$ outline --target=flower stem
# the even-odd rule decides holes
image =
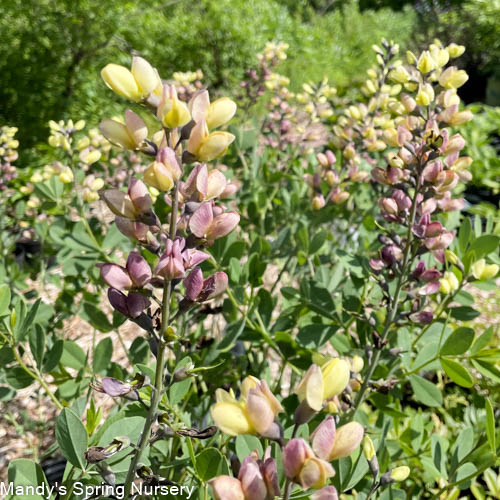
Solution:
[[[391,302],[382,334],[381,335],[381,346],[374,354],[364,379],[360,390],[357,394],[352,411],[352,417],[354,417],[363,400],[371,378],[378,364],[383,346],[387,340],[392,325],[395,319],[399,306],[399,299],[403,285],[410,262],[410,252],[412,244],[412,227],[415,221],[417,207],[418,203],[417,199],[419,192],[419,185],[417,184],[413,198],[411,211],[408,223],[408,229],[406,241],[406,246],[404,251],[403,262],[401,268],[392,302]]]
[[[163,392],[163,386],[165,359],[165,353],[167,345],[167,334],[169,326],[170,316],[170,304],[171,300],[172,286],[170,281],[165,281],[164,285],[162,305],[162,325],[158,348],[154,387],[147,417],[135,454],[131,462],[127,475],[125,483],[125,500],[129,498],[131,486],[135,476],[136,468],[140,460],[149,441],[150,433],[153,424],[156,417],[158,408]],[[173,240],[175,237],[177,226],[178,192],[178,183],[176,183],[174,190],[174,196],[170,226],[169,237]]]

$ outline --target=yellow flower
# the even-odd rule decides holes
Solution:
[[[493,264],[487,265],[485,259],[481,259],[473,264],[472,269],[472,273],[474,277],[478,280],[487,280],[492,278],[497,275],[499,269],[499,265]]]
[[[417,62],[417,68],[422,74],[426,74],[434,70],[437,66],[436,62],[429,51],[424,51],[420,56]]]
[[[164,126],[170,129],[181,127],[186,124],[191,120],[191,115],[186,104],[178,99],[176,89],[174,85],[165,84],[163,87],[163,91],[162,98],[157,109],[157,116]]]
[[[410,468],[407,466],[401,466],[393,469],[390,474],[390,478],[394,481],[399,482],[406,480],[408,477],[410,472]]]
[[[135,113],[128,109],[125,113],[125,124],[119,122],[115,120],[105,119],[99,124],[99,128],[104,136],[112,143],[125,149],[135,150],[139,148],[143,141],[147,138],[148,132],[147,128],[143,120]]]
[[[193,155],[199,162],[209,161],[223,156],[230,144],[234,141],[235,137],[234,135],[227,132],[219,131],[209,133],[208,127],[204,119],[193,127],[186,147],[187,151]]]
[[[420,105],[424,106],[428,106],[434,99],[435,95],[434,90],[431,84],[426,83],[420,86],[415,101]]]
[[[454,43],[449,44],[446,49],[447,50],[451,58],[456,58],[460,56],[464,53],[465,49],[466,48],[462,45],[458,45]]]
[[[456,89],[462,86],[469,78],[467,74],[464,70],[458,70],[453,66],[448,68],[440,75],[439,80],[439,84],[443,87],[447,89]]]
[[[138,102],[147,97],[157,88],[161,81],[157,71],[144,59],[140,57],[133,57],[132,62],[131,71],[123,66],[115,64],[108,64],[101,70],[101,75],[107,86],[111,88],[116,93],[121,96],[132,100]]]
[[[224,432],[233,436],[241,434],[258,434],[265,435],[272,425],[277,414],[284,410],[282,406],[269,389],[266,382],[250,376],[244,379],[241,386],[241,398],[237,400],[232,391],[228,392],[221,389],[216,390],[216,403],[211,410],[212,417],[216,425]]]
[[[346,387],[349,381],[350,374],[349,365],[347,362],[338,358],[333,358],[321,367],[313,364],[295,390],[300,402],[305,401],[312,410],[321,411],[324,401],[332,397],[341,393]]]
[[[440,291],[445,294],[448,294],[458,289],[459,287],[459,282],[455,274],[450,271],[444,273],[443,277],[440,281]]]

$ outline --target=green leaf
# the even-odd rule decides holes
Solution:
[[[450,307],[449,311],[452,318],[462,321],[470,321],[476,318],[480,315],[480,312],[471,307],[467,306],[460,306],[458,307]]]
[[[315,234],[311,241],[309,249],[309,254],[312,255],[319,251],[321,249],[325,242],[327,237],[327,232],[322,230]]]
[[[480,351],[484,348],[488,346],[493,336],[494,331],[493,326],[488,327],[476,340],[472,346],[469,354],[474,355]]]
[[[414,392],[415,398],[420,402],[428,406],[433,407],[442,405],[442,395],[440,390],[431,382],[417,375],[410,375],[409,377],[410,383]]]
[[[485,402],[486,416],[486,432],[488,440],[492,453],[496,455],[496,446],[495,423],[495,419],[493,406],[490,400],[486,398]]]
[[[500,237],[495,235],[482,235],[475,240],[470,247],[470,252],[475,251],[476,259],[478,260],[496,250],[500,243]]]
[[[472,231],[472,225],[469,217],[464,217],[460,229],[458,237],[458,244],[462,256],[465,252],[469,243]]]
[[[16,339],[21,340],[23,339],[35,320],[41,301],[40,297],[30,308],[28,313],[22,322],[18,323],[18,326],[15,331],[15,335]]]
[[[48,483],[42,469],[38,464],[31,460],[25,459],[18,459],[10,462],[8,468],[8,482],[13,484],[14,488],[18,486],[24,487],[27,486],[40,486]],[[43,499],[47,497],[36,495],[19,495],[17,494],[11,498],[18,500],[24,500]]]
[[[95,350],[93,358],[93,369],[94,373],[98,373],[103,371],[109,367],[111,360],[113,352],[113,345],[112,341],[110,337],[106,337],[99,342]]]
[[[11,297],[10,287],[6,284],[2,284],[4,285],[0,285],[0,316],[4,316],[9,314],[9,308]]]
[[[468,350],[472,343],[474,339],[474,330],[471,328],[464,327],[460,327],[455,329],[451,335],[447,339],[443,345],[440,350],[440,354],[445,356],[450,355],[459,355],[463,354]]]
[[[64,348],[60,362],[65,366],[78,370],[82,368],[86,365],[87,357],[85,353],[81,347],[75,342],[70,340],[64,340]]]
[[[61,359],[64,347],[64,341],[59,338],[54,344],[48,352],[46,353],[43,365],[43,372],[49,372],[55,369]]]
[[[93,327],[102,332],[106,333],[112,330],[113,328],[106,315],[103,311],[93,304],[89,302],[83,302],[83,309],[80,314],[82,318],[90,323]]]
[[[79,417],[70,408],[64,408],[58,417],[56,423],[56,440],[64,456],[71,464],[80,469],[85,470],[85,462],[84,453],[87,449],[88,445],[88,438],[86,430]]]
[[[32,384],[34,380],[24,369],[19,366],[14,366],[5,370],[6,374],[5,375],[7,383],[14,389],[22,389]]]
[[[478,361],[472,358],[472,363],[475,368],[482,374],[487,377],[499,383],[500,383],[500,371],[493,363],[489,363],[485,361]]]
[[[205,482],[214,477],[218,475],[222,466],[223,458],[221,454],[216,448],[211,447],[205,449],[200,453],[196,457],[196,471],[201,480]]]
[[[473,386],[473,378],[465,367],[460,363],[451,359],[447,358],[441,358],[441,363],[442,367],[445,372],[450,378],[453,381],[457,384],[463,387],[469,388]]]
[[[259,452],[259,456],[263,456],[263,450],[262,445],[260,441],[256,436],[248,435],[237,435],[235,442],[235,448],[238,459],[242,462],[244,458],[250,455],[253,450],[257,450]]]
[[[46,339],[45,334],[43,328],[39,325],[35,325],[35,328],[31,329],[29,335],[29,343],[31,352],[36,363],[39,368],[41,369],[44,352]]]

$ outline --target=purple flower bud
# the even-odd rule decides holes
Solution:
[[[433,269],[429,269],[422,273],[420,277],[421,280],[425,282],[431,282],[439,280],[441,277],[441,272],[435,268],[431,268]]]
[[[195,267],[188,276],[184,279],[183,283],[186,291],[185,293],[187,300],[188,298],[191,302],[195,302],[198,296],[202,290],[204,284],[202,271],[201,271],[200,267]]]
[[[204,252],[194,249],[189,248],[185,250],[182,254],[184,261],[186,270],[198,265],[204,261],[210,258],[210,255]]]
[[[433,313],[428,311],[424,311],[410,315],[410,319],[414,322],[424,324],[428,324],[432,322],[433,318]]]
[[[133,292],[129,292],[127,296],[126,302],[128,311],[128,316],[134,319],[140,316],[141,313],[149,306],[150,302],[148,298],[138,293]]]
[[[126,269],[120,266],[115,264],[106,263],[104,264],[100,264],[100,271],[101,277],[105,283],[111,287],[122,291],[131,288],[133,285],[132,281],[129,276]]]
[[[203,302],[211,299],[216,297],[221,294],[226,290],[228,283],[228,277],[226,273],[222,272],[218,272],[206,279],[203,284],[203,288],[197,298],[197,302]]]
[[[369,264],[372,269],[376,271],[380,271],[386,267],[386,266],[385,262],[381,259],[370,259]]]
[[[129,314],[127,306],[127,296],[120,291],[114,288],[108,288],[108,298],[110,303],[112,307],[127,317]]]
[[[451,243],[454,237],[454,232],[444,232],[436,237],[427,238],[424,243],[427,249],[432,251],[439,250],[443,250],[448,247]]]
[[[123,382],[114,378],[106,377],[101,380],[102,392],[103,392],[112,397],[119,397],[128,394],[133,389],[130,385]]]
[[[301,470],[307,458],[315,456],[314,453],[304,439],[300,438],[294,438],[287,443],[283,449],[283,464],[286,477],[293,479],[297,477]]]
[[[127,260],[126,267],[129,275],[133,282],[136,287],[141,288],[147,284],[151,280],[152,276],[151,268],[145,259],[141,255],[136,252],[131,252]]]
[[[253,457],[246,457],[243,462],[239,472],[238,479],[240,480],[245,499],[252,500],[266,500],[268,495],[265,481],[258,463]]]
[[[403,252],[398,246],[394,245],[388,245],[383,247],[381,253],[382,260],[388,265],[391,266],[395,264],[395,263],[403,258]]]

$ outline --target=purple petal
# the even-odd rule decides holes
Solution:
[[[187,298],[193,302],[195,301],[202,290],[204,284],[202,271],[199,267],[195,267],[188,276],[184,279],[183,283],[186,291],[185,294]]]
[[[126,267],[129,274],[136,287],[142,287],[148,283],[151,279],[152,275],[151,268],[147,262],[139,253],[135,252],[131,252],[127,260]]]

